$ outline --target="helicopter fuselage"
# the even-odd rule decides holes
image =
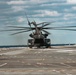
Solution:
[[[35,24],[31,23],[35,26],[35,32],[34,32],[29,35],[32,39],[28,39],[28,45],[30,48],[35,47],[39,47],[37,48],[45,46],[47,49],[50,45],[50,39],[47,39],[48,34],[43,34],[40,27],[37,27],[36,22]]]

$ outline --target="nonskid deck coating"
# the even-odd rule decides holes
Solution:
[[[23,47],[24,48],[14,48],[4,49],[0,49],[0,75],[76,75],[76,49],[74,48],[67,48],[59,47],[59,48],[57,47],[49,49],[31,49]]]

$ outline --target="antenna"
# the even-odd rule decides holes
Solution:
[[[26,12],[25,11],[25,15],[28,22],[28,24],[31,28],[31,24],[27,16]]]
[[[25,15],[28,22],[28,24],[30,27],[31,29],[31,24],[25,11]],[[32,31],[33,33],[33,30]]]

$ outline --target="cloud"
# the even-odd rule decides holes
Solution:
[[[17,0],[19,1],[11,1],[7,2],[8,5],[19,4],[24,4],[26,3],[22,0]]]
[[[75,14],[69,13],[64,15],[64,20],[68,20],[76,18],[75,16],[76,16]]]
[[[21,11],[25,11],[25,8],[27,8],[27,6],[11,6],[10,9],[4,10],[7,12],[2,12],[8,14],[13,13],[17,13]]]
[[[14,5],[27,4],[35,4],[48,2],[51,0],[25,0],[27,1],[21,0],[17,0],[15,1],[10,1],[6,3],[9,5]]]
[[[74,14],[66,14],[65,17],[70,17],[74,16]]]
[[[24,8],[28,7],[23,5],[26,3],[26,2],[22,0],[14,0],[16,1],[13,0],[6,3],[9,5],[11,5],[11,11],[13,12],[17,12],[25,10],[24,9]],[[11,12],[10,11],[10,13],[11,13]]]
[[[24,22],[26,20],[21,16],[17,18],[17,21],[20,23]]]
[[[64,9],[65,12],[69,12],[71,10],[69,9]]]
[[[72,6],[71,8],[65,8],[64,11],[67,12],[72,12],[76,10],[76,6]]]
[[[48,16],[59,16],[60,14],[56,11],[44,11],[44,14]]]
[[[29,2],[38,4],[39,3],[43,3],[51,1],[49,0],[30,0]]]
[[[49,10],[39,10],[35,12],[38,12],[39,14],[37,16],[42,16],[43,18],[44,16],[59,16],[60,14],[57,11],[49,11]],[[36,16],[36,15],[35,15]]]
[[[1,0],[0,3],[1,4],[6,4],[6,2]]]
[[[72,4],[76,4],[76,0],[67,0],[67,3]]]
[[[13,6],[10,8],[14,11],[13,12],[23,11],[25,7],[26,6]]]
[[[74,10],[76,10],[76,6],[75,6],[71,8]]]
[[[59,6],[68,5],[66,4],[68,3],[64,2],[59,3],[61,2],[55,3],[53,2],[48,4],[44,3],[46,4],[41,4],[41,6]]]
[[[54,1],[59,2],[64,2],[66,0],[19,0],[13,1],[14,0],[7,2],[8,5],[12,5],[17,4],[17,5],[22,4],[26,4],[24,3],[29,4],[36,4],[41,3],[52,2],[56,2]]]

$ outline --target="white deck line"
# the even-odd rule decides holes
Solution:
[[[4,66],[8,63],[3,63],[5,64],[1,64],[0,67]]]

